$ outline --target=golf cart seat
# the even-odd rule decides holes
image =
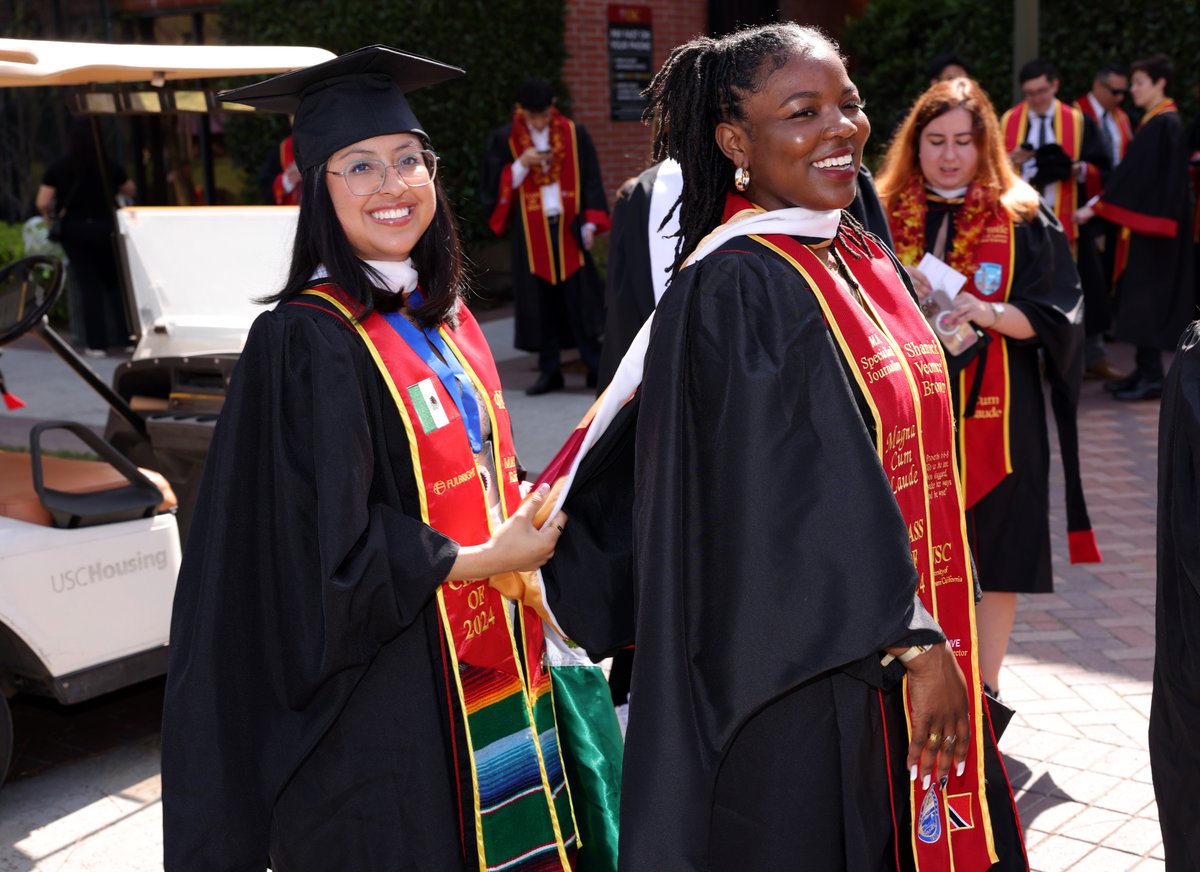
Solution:
[[[156,472],[137,467],[89,429],[76,423],[49,421],[35,426],[31,432],[31,453],[0,452],[0,515],[41,526],[72,528],[124,521],[170,511],[177,506],[176,496],[165,478]],[[101,459],[96,460],[72,459],[44,456],[40,447],[40,434],[51,429],[67,429],[84,441]]]

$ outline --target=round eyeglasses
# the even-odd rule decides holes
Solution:
[[[326,171],[330,174],[342,177],[349,191],[356,196],[369,196],[380,192],[386,183],[386,173],[389,168],[394,169],[399,179],[411,188],[427,186],[432,183],[437,175],[438,157],[432,150],[419,150],[404,154],[397,163],[389,165],[378,159],[366,158],[353,160],[341,171]]]

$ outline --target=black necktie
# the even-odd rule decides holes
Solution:
[[[1106,150],[1107,155],[1115,162],[1116,156],[1113,139],[1108,126],[1108,121],[1109,115],[1107,111],[1102,110],[1099,119],[1099,130],[1100,136]]]
[[[1040,140],[1038,145],[1043,146],[1051,142],[1052,132],[1051,134],[1050,118],[1049,114],[1041,116]]]

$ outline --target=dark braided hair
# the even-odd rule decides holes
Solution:
[[[670,157],[682,165],[683,191],[669,212],[679,211],[680,223],[674,268],[678,268],[705,235],[721,223],[726,194],[732,186],[733,164],[718,147],[715,132],[719,122],[746,122],[742,101],[761,90],[767,79],[796,55],[805,56],[824,49],[840,55],[836,44],[816,28],[784,23],[743,29],[720,38],[699,37],[674,49],[643,94],[650,100],[644,117],[655,124],[651,155],[656,162]]]

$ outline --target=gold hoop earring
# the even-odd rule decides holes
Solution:
[[[735,188],[740,192],[744,192],[748,187],[750,183],[750,172],[746,169],[740,166],[735,168],[734,181]]]

